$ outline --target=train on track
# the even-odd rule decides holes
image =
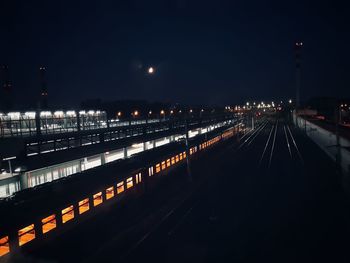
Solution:
[[[0,261],[5,260],[14,254],[19,253],[23,250],[30,250],[39,247],[42,240],[48,240],[68,230],[81,222],[93,216],[107,206],[112,206],[128,199],[142,195],[157,185],[160,178],[169,173],[172,169],[186,164],[191,159],[200,157],[200,154],[221,142],[231,137],[240,130],[240,125],[233,124],[196,137],[188,142],[188,148],[184,142],[174,142],[164,146],[146,151],[136,155],[129,159],[122,160],[66,177],[60,180],[42,185],[19,192],[12,197],[0,203],[0,209],[2,213],[0,220]]]

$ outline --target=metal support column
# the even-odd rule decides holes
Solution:
[[[126,159],[128,156],[127,151],[127,147],[124,147],[123,150],[124,155],[124,159]]]

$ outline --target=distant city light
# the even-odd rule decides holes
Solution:
[[[162,110],[160,112],[161,115],[165,114],[165,112],[166,111]]]
[[[289,101],[290,105],[292,102],[292,100],[290,98]]]
[[[36,112],[25,112],[25,116],[26,116],[30,118],[35,118],[36,114]]]
[[[139,113],[136,109],[133,113],[134,116],[138,116],[139,114]]]
[[[40,116],[43,117],[51,116],[51,112],[49,111],[42,111],[41,113],[40,111]]]
[[[73,116],[77,113],[74,111],[68,111],[67,110],[66,115],[71,116]]]
[[[56,111],[55,110],[54,115],[59,116],[63,116],[64,115],[63,111]]]
[[[149,115],[153,114],[152,113],[151,109],[149,112]]]
[[[122,113],[122,112],[119,111],[117,114],[118,117],[121,117]]]

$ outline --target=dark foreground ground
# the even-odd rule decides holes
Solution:
[[[24,257],[29,262],[234,262],[350,262],[350,219],[348,198],[342,189],[342,179],[331,162],[312,142],[281,120],[271,120],[263,124],[253,133],[245,135],[238,144],[236,139],[232,139],[193,164],[192,169],[194,181],[188,184],[185,169],[179,169],[176,173],[170,174],[158,188],[141,199],[131,201],[121,208],[110,208],[94,218]]]

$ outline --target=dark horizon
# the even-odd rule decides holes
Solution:
[[[48,101],[51,106],[77,106],[85,99],[162,101],[171,103],[221,105],[242,103],[246,100],[286,99],[295,97],[295,61],[293,45],[296,41],[303,40],[302,61],[302,83],[301,100],[317,96],[350,97],[350,80],[347,75],[349,68],[349,36],[347,30],[346,4],[327,1],[315,4],[303,1],[295,1],[288,3],[250,1],[244,4],[227,1],[211,2],[169,1],[165,3],[158,1],[118,3],[106,0],[102,6],[91,2],[71,3],[67,1],[51,2],[37,1],[33,2],[8,2],[1,4],[1,29],[6,35],[0,45],[1,59],[0,63],[9,65],[10,77],[17,102],[22,105],[34,100],[40,90],[39,67],[45,66],[47,70]],[[156,68],[153,75],[146,74],[149,66]]]

